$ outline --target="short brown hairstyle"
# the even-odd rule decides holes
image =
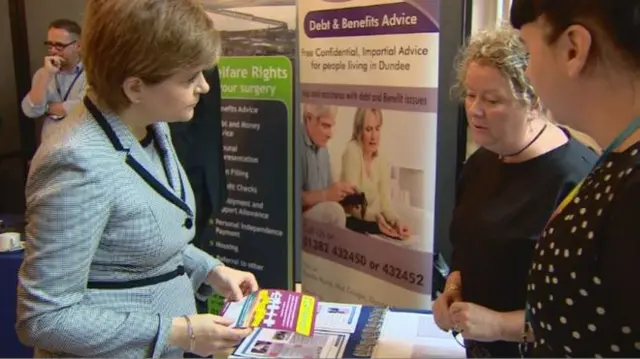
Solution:
[[[148,84],[157,84],[174,75],[177,71],[202,67],[214,67],[219,53],[220,41],[212,21],[198,0],[89,0],[86,6],[81,43],[83,58],[89,90],[97,96],[100,104],[111,111],[118,112],[128,107],[130,102],[121,87],[127,77],[138,77]]]
[[[81,36],[81,29],[80,25],[76,22],[72,20],[68,19],[56,19],[49,24],[49,29],[61,29],[66,31],[72,35],[79,37]]]

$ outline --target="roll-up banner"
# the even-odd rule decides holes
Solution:
[[[223,0],[203,2],[221,35],[223,55],[218,63],[222,90],[222,117],[223,145],[227,179],[228,199],[221,213],[214,218],[208,233],[210,252],[227,265],[254,273],[263,288],[293,289],[293,204],[294,186],[293,163],[294,73],[292,62],[295,55],[296,37],[296,9],[294,1],[253,1]],[[209,300],[209,312],[217,312],[220,307],[220,297]]]
[[[321,300],[363,304],[429,308],[431,303],[438,126],[437,117],[439,72],[440,0],[306,0],[298,2],[300,107],[300,144],[297,155],[302,176],[302,286],[304,291],[319,296]]]

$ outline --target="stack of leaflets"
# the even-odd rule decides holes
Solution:
[[[262,290],[247,297],[243,301],[225,304],[221,315],[235,320],[235,326],[256,328],[232,353],[231,358],[316,358],[371,357],[372,350],[379,335],[386,308],[364,307],[360,305],[319,302],[315,297],[293,292],[278,290]],[[279,307],[269,308],[270,303],[278,303]]]
[[[227,302],[221,312],[222,316],[235,318],[235,327],[244,328],[262,328],[294,333],[309,337],[314,331],[318,301],[316,297],[289,291],[264,289],[253,293],[245,298],[240,302]]]

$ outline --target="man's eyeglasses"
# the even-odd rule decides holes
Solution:
[[[44,43],[45,46],[50,49],[53,48],[59,51],[62,51],[71,45],[77,42],[76,40],[70,42],[65,44],[65,43],[56,42],[46,41]]]

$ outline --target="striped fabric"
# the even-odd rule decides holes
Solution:
[[[41,145],[32,161],[26,189],[27,206],[26,248],[24,262],[19,273],[17,332],[22,342],[36,347],[36,356],[57,357],[84,357],[153,358],[182,356],[180,349],[167,345],[172,317],[195,313],[194,290],[204,297],[213,291],[203,283],[210,270],[221,263],[189,244],[194,235],[194,229],[187,220],[194,217],[194,198],[186,176],[176,158],[167,124],[155,123],[152,128],[161,150],[167,153],[165,160],[166,171],[154,163],[121,121],[113,116],[107,116],[105,124],[111,129],[124,149],[118,150],[101,126],[81,104],[55,129],[55,133]],[[129,289],[87,289],[87,281],[124,281],[146,278],[175,270],[178,265],[184,265],[187,274],[160,284]],[[135,162],[149,174],[147,179],[134,170],[130,162]],[[183,190],[184,199],[179,206],[167,199],[167,193],[179,199]],[[154,178],[162,191],[150,185]]]

